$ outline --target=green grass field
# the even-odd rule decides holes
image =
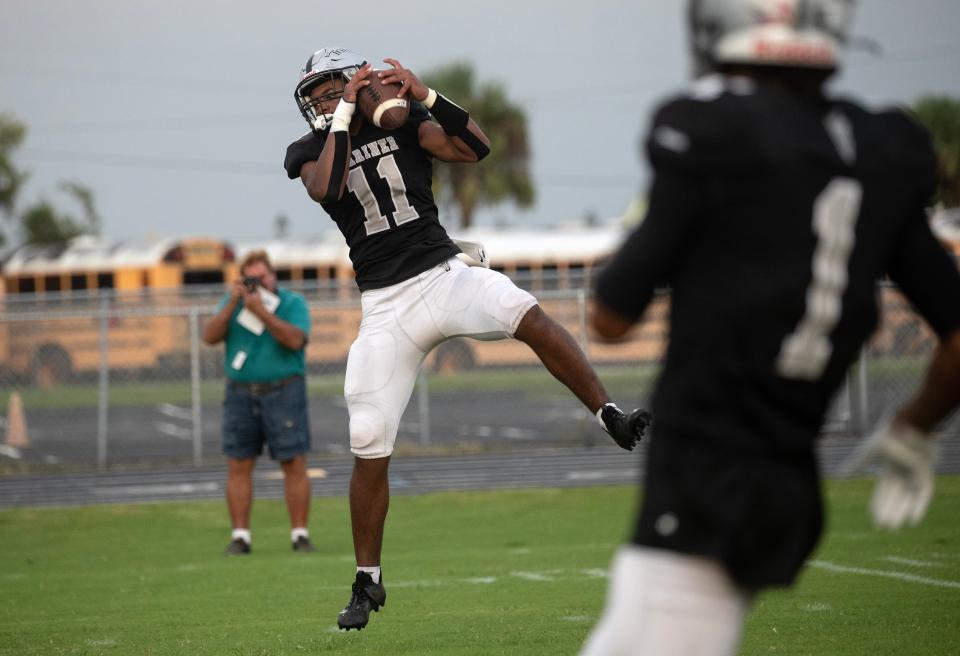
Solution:
[[[605,487],[395,496],[388,521],[384,568],[389,603],[362,633],[335,630],[335,615],[347,600],[353,572],[346,499],[315,499],[311,531],[322,552],[306,556],[290,552],[284,509],[279,501],[257,501],[254,513],[254,553],[248,557],[221,556],[227,538],[226,511],[221,501],[54,509],[14,509],[0,512],[0,654],[375,654],[379,656],[435,654],[478,655],[575,654],[599,612],[607,584],[602,572],[627,530],[636,498],[633,488]],[[830,533],[795,589],[762,595],[748,624],[742,654],[915,654],[927,656],[960,654],[960,477],[941,477],[929,516],[921,527],[894,534],[872,530],[864,509],[870,486],[866,480],[829,483]]]

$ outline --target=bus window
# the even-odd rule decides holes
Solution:
[[[114,277],[113,273],[97,273],[97,289],[112,289],[114,286]]]
[[[84,274],[72,274],[70,277],[70,290],[86,290],[88,285],[87,284],[87,276]]]
[[[220,284],[224,282],[224,272],[221,270],[187,270],[183,272],[183,285],[207,285]]]
[[[560,288],[559,273],[558,266],[555,264],[543,264],[541,268],[541,272],[542,288],[545,290],[555,290]]]
[[[59,275],[49,275],[44,277],[44,292],[57,292],[61,290],[61,280]]]
[[[292,272],[291,268],[278,268],[275,273],[278,281],[290,281],[292,278]]]
[[[33,277],[28,277],[24,276],[17,279],[17,293],[34,293],[36,289],[35,281]]]
[[[582,263],[569,263],[567,269],[567,284],[570,289],[580,289],[586,287],[586,266]]]
[[[302,280],[317,280],[319,276],[318,275],[318,267],[304,267],[302,271]]]
[[[523,289],[527,290],[531,290],[533,281],[532,278],[532,271],[530,265],[517,265],[515,268],[515,272],[513,277],[516,284]]]

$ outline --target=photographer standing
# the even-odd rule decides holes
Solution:
[[[310,319],[304,298],[298,294],[278,288],[276,275],[265,250],[247,253],[240,266],[241,277],[219,303],[216,315],[205,324],[203,340],[212,345],[225,341],[225,372],[227,380],[222,422],[223,451],[229,461],[226,494],[233,530],[226,554],[247,554],[251,552],[250,513],[253,496],[252,471],[266,441],[271,458],[280,462],[284,474],[285,496],[292,527],[291,538],[293,551],[309,552],[316,550],[310,542],[307,527],[310,498],[310,484],[306,469],[306,453],[311,449],[304,376],[305,363],[304,350],[310,328]]]

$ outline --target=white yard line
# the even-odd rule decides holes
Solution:
[[[839,565],[825,561],[815,560],[810,562],[810,566],[833,572],[885,577],[915,583],[945,588],[960,589],[960,582],[943,580],[919,576],[903,572],[889,571]]]
[[[154,421],[155,431],[183,440],[188,440],[192,438],[192,429],[183,427],[168,422]]]
[[[554,581],[554,578],[538,572],[520,571],[515,571],[510,574],[511,576],[531,581],[545,582]]]
[[[623,470],[590,470],[570,471],[565,476],[566,481],[591,481],[615,479],[632,481],[637,477],[639,473],[637,469],[625,469]]]
[[[591,578],[608,578],[608,571],[603,569],[596,568],[592,568],[578,571]]]
[[[160,484],[150,485],[105,487],[95,487],[91,489],[91,493],[96,496],[113,496],[136,495],[141,496],[175,494],[194,494],[198,492],[213,492],[219,490],[219,484],[212,482],[202,483]]]
[[[937,567],[942,565],[940,563],[936,563],[905,558],[893,556],[882,557],[882,560],[899,564],[920,567]]]
[[[177,419],[188,420],[192,420],[192,410],[189,408],[184,408],[168,403],[162,403],[157,406],[157,411],[163,414]]]

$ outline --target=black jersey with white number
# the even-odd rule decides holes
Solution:
[[[346,238],[358,285],[361,290],[385,287],[405,280],[434,266],[459,252],[440,223],[432,191],[432,156],[419,146],[418,127],[429,116],[421,105],[413,103],[407,123],[397,130],[385,130],[365,121],[358,134],[351,136],[351,153],[345,191],[340,201],[321,204]],[[328,133],[318,136],[311,132],[288,147],[284,165],[290,179],[299,178],[302,165],[319,157]]]
[[[665,282],[671,287],[671,338],[653,402],[657,436],[705,442],[745,451],[790,451],[809,448],[818,434],[831,398],[877,322],[876,282],[888,274],[940,336],[960,326],[960,279],[955,266],[931,233],[925,212],[934,185],[934,156],[928,135],[900,111],[871,113],[851,102],[806,98],[781,90],[756,86],[746,80],[714,77],[698,81],[690,94],[665,103],[657,112],[646,145],[655,172],[648,215],[601,276],[596,290],[601,303],[626,318],[639,318],[656,286]]]

